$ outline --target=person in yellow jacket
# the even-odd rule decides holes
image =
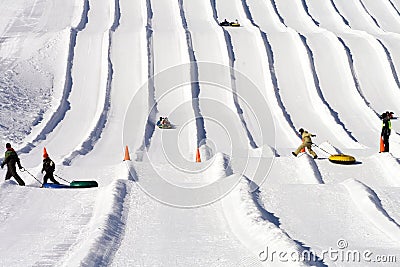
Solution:
[[[300,152],[302,149],[307,148],[309,152],[313,157],[315,159],[317,158],[317,154],[312,150],[312,142],[311,137],[315,137],[316,135],[310,133],[301,128],[300,130],[299,128],[300,135],[301,133],[303,143],[301,144],[295,152],[292,152],[293,155],[297,157],[297,156]]]

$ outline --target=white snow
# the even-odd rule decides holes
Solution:
[[[159,1],[151,0],[80,0],[68,1],[46,0],[2,0],[0,6],[0,145],[11,142],[27,171],[18,171],[27,186],[21,188],[13,179],[0,182],[0,266],[356,266],[397,266],[400,259],[400,141],[398,120],[400,92],[400,0],[304,0],[300,1],[262,0]],[[56,163],[56,179],[64,184],[81,180],[98,181],[99,188],[77,189],[41,189],[43,147]],[[380,113],[394,111],[389,153],[378,153],[381,128]],[[301,127],[315,134],[313,148],[319,156],[315,161],[307,152],[295,158],[291,154],[301,142],[298,131]],[[354,155],[357,163],[350,165],[337,165],[328,160],[330,153]],[[159,117],[168,117],[174,128],[162,130],[155,126]],[[239,20],[241,27],[221,27],[218,22]],[[125,145],[129,148],[131,160],[123,161]],[[202,162],[195,162],[198,148]]]

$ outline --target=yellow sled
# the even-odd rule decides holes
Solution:
[[[356,160],[353,156],[341,154],[334,154],[336,155],[331,155],[328,160],[334,163],[341,164],[353,164],[357,161]]]

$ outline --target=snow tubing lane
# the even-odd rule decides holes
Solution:
[[[56,189],[61,188],[70,188],[70,186],[68,185],[62,184],[46,183],[44,185],[43,183],[43,188],[52,188]]]
[[[98,183],[95,181],[73,181],[70,183],[70,187],[79,188],[87,188],[98,187]]]
[[[341,164],[354,164],[356,161],[354,157],[349,155],[339,154],[335,154],[337,155],[331,155],[328,160],[334,163]]]

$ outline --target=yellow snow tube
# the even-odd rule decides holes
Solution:
[[[328,160],[334,163],[341,164],[353,164],[357,161],[356,160],[353,156],[341,154],[334,154],[336,155],[331,155]]]
[[[240,24],[238,23],[231,23],[230,25],[233,27],[240,27]]]

